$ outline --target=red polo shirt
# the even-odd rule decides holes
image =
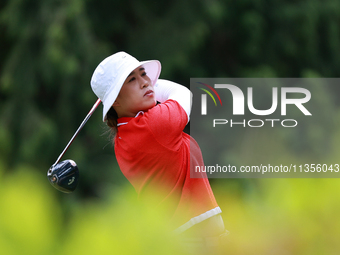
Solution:
[[[156,203],[160,204],[168,203],[172,205],[169,208],[175,220],[179,220],[180,231],[183,231],[195,224],[221,212],[216,202],[208,180],[205,175],[200,178],[190,178],[190,164],[193,168],[195,165],[204,166],[201,150],[195,140],[189,135],[182,132],[188,121],[187,115],[183,108],[174,100],[167,100],[167,101],[152,108],[145,112],[141,112],[135,117],[124,117],[118,119],[118,129],[115,140],[115,152],[118,163],[122,172],[134,187],[137,192],[140,199],[145,199],[152,194],[157,194],[156,199]]]

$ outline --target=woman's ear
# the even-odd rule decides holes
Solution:
[[[114,106],[120,106],[120,104],[116,101],[111,105]]]

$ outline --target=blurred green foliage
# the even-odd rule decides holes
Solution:
[[[0,2],[0,221],[0,250],[2,254],[154,254],[171,254],[176,245],[169,245],[158,231],[167,229],[166,222],[147,209],[135,208],[131,188],[119,170],[105,125],[101,121],[101,109],[96,111],[63,158],[74,158],[81,172],[80,185],[75,193],[68,195],[59,193],[49,185],[45,175],[96,100],[89,83],[93,70],[102,59],[115,52],[123,50],[142,60],[159,58],[163,67],[161,77],[189,86],[189,77],[338,77],[340,73],[340,2],[336,0],[297,0],[248,0],[232,1],[204,0],[172,1],[38,0],[5,0]],[[337,254],[340,248],[337,242],[340,233],[337,217],[340,207],[337,180],[250,179],[230,180],[211,180],[211,182],[228,228],[231,232],[228,254]],[[334,127],[323,131],[317,126],[306,128],[305,134],[280,134],[282,140],[306,140],[305,144],[297,146],[297,152],[287,151],[284,145],[269,155],[291,157],[310,148],[326,150],[325,160],[338,160],[340,134]],[[338,95],[340,88],[314,87],[313,100],[331,110],[335,128],[340,122]],[[241,144],[229,158],[247,156],[247,144]]]
[[[100,254],[186,254],[176,237],[172,236],[169,223],[165,219],[166,212],[152,210],[152,201],[148,204],[139,204],[131,189],[125,188],[107,190],[105,199],[97,200],[80,200],[69,197],[62,202],[57,198],[56,193],[38,172],[23,166],[8,174],[3,174],[3,166],[1,166],[0,189],[0,253],[5,254]],[[340,248],[338,240],[340,225],[337,219],[340,208],[340,196],[337,179],[259,179],[256,185],[248,179],[247,183],[229,180],[227,186],[222,179],[220,185],[214,185],[215,195],[222,209],[225,223],[231,233],[220,254],[337,254]]]
[[[54,191],[41,175],[35,171],[24,166],[19,168],[14,172],[0,178],[0,253],[9,255],[28,254],[129,254],[181,254],[181,248],[178,241],[171,231],[170,223],[165,220],[167,215],[166,211],[154,210],[154,204],[151,200],[146,204],[141,204],[136,201],[136,196],[128,189],[112,190],[108,192],[104,201],[73,201],[67,213],[63,212],[62,204],[57,198]]]

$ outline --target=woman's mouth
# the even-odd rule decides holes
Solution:
[[[146,91],[147,92],[143,95],[146,96],[153,96],[154,92],[151,90],[150,90]]]

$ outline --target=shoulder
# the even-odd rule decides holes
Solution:
[[[170,99],[162,103],[161,103],[157,105],[143,114],[144,120],[148,122],[149,124],[154,125],[162,125],[162,123],[166,123],[172,125],[176,125],[183,126],[182,130],[187,123],[187,115],[183,108],[182,107],[177,101]]]
[[[145,112],[141,112],[136,118],[131,118],[128,122],[123,125],[118,127],[117,135],[120,142],[124,142],[124,140],[132,146],[136,148],[141,147],[145,147],[145,144],[152,145],[150,144],[156,145],[157,144],[170,149],[177,148],[182,138],[182,134],[187,122],[187,117],[185,112],[181,106],[175,100],[167,100],[166,102],[159,104]]]

